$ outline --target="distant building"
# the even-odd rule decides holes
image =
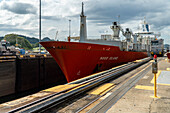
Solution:
[[[169,52],[170,46],[169,44],[165,44],[164,46],[164,50],[165,52]]]

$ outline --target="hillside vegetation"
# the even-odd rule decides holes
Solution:
[[[6,35],[4,36],[6,37],[0,37],[0,42],[3,38],[3,40],[6,40],[10,42],[10,46],[11,45],[15,46],[16,44],[16,40],[19,46],[19,48],[23,48],[27,50],[30,50],[34,48],[39,46],[39,39],[32,37],[33,38],[22,35],[14,34],[8,34]],[[46,37],[41,40],[43,41],[54,41],[50,39],[51,38]]]
[[[0,37],[0,42],[3,38],[5,37]]]
[[[19,45],[20,48],[23,48],[27,50],[32,49],[33,49],[33,48],[30,42],[24,38],[19,36],[15,34],[7,34],[9,35],[5,35],[4,40],[6,40],[10,42],[10,46],[11,45],[15,46],[16,42],[17,41]]]

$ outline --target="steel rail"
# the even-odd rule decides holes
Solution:
[[[84,82],[80,82],[80,80],[78,83],[82,84],[75,87],[74,88],[78,87],[78,88],[71,91],[67,90],[67,93],[60,95],[58,95],[62,93],[65,91],[58,93],[54,94],[48,97],[41,99],[41,101],[39,100],[28,105],[23,106],[14,110],[10,111],[10,113],[15,112],[21,111],[24,112],[35,112],[40,111],[46,107],[46,109],[50,106],[52,107],[57,105],[64,101],[68,98],[74,95],[74,96],[84,92],[85,91],[86,91],[103,83],[120,75],[127,72],[132,69],[138,67],[140,65],[141,65],[150,60],[150,58],[146,58],[148,59],[145,59],[141,62],[129,65],[124,66],[123,68],[113,69],[114,70],[108,73],[110,74],[104,73],[97,75],[99,76],[92,77],[88,80]],[[35,105],[39,103],[41,104],[37,105]],[[71,89],[73,89],[72,87]],[[123,70],[125,71],[122,71]],[[84,85],[85,84],[87,85]],[[46,102],[43,102],[44,101]]]
[[[122,68],[128,65],[132,64],[132,62],[127,63],[129,64],[124,64],[120,66],[114,68],[101,72],[91,75],[92,76],[85,77],[81,79],[76,80],[72,82],[66,84],[77,84],[85,81],[98,76],[112,71]]]
[[[90,78],[92,79],[88,79],[84,81],[83,81],[80,83],[79,84],[83,85],[84,84],[92,82],[102,78],[104,78],[108,76],[113,73],[117,72],[118,71],[123,71],[121,70],[125,69],[130,66],[133,66],[135,64],[132,64],[125,66],[121,68],[115,69],[117,70],[110,71],[106,73],[102,74],[100,74],[97,76]]]

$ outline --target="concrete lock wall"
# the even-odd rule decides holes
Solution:
[[[15,87],[16,75],[16,71],[15,60],[10,60],[12,61],[4,61],[0,62],[0,97],[3,96],[8,95],[14,93],[15,93]]]
[[[0,62],[0,97],[5,96],[12,94],[28,91],[35,90],[37,91],[42,89],[54,86],[61,84],[67,83],[66,79],[63,73],[56,62],[52,57],[43,57],[39,56],[41,57],[33,57],[35,58],[27,57],[21,57],[23,58],[17,57],[16,59],[8,60],[10,59],[6,60]]]
[[[16,88],[16,92],[20,92],[32,89],[39,88],[44,88],[60,84],[62,84],[66,83],[66,81],[65,77],[63,73],[56,62],[52,57],[36,57],[34,58],[17,58],[16,65],[17,63],[17,71]]]

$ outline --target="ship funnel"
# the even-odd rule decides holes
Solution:
[[[120,29],[121,29],[120,25],[117,24],[117,22],[113,22],[113,26],[112,24],[111,28],[113,31],[113,39],[116,40],[120,40],[119,33],[120,33]]]
[[[129,32],[129,28],[126,28],[126,31]]]
[[[117,25],[117,22],[113,22],[113,25]]]
[[[149,31],[149,26],[150,25],[146,24],[146,29],[148,33]]]
[[[87,40],[87,35],[86,22],[86,16],[84,14],[84,4],[82,1],[82,11],[80,17],[80,42],[83,42]]]

